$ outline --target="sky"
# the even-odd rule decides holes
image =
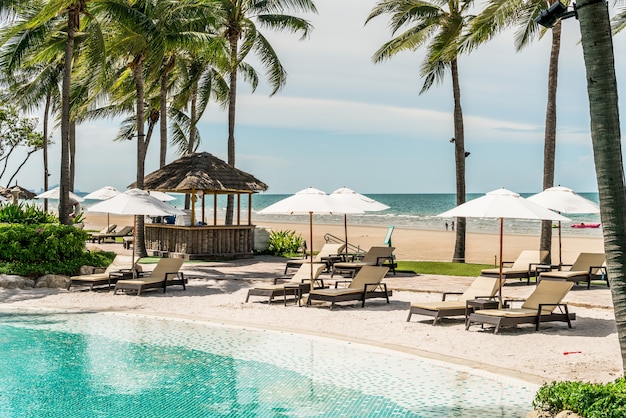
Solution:
[[[299,35],[264,30],[288,73],[286,86],[272,98],[268,96],[270,89],[263,80],[255,93],[243,82],[239,83],[235,138],[236,146],[236,166],[266,183],[270,194],[289,194],[308,187],[316,187],[329,193],[340,187],[348,187],[362,193],[455,193],[454,146],[449,142],[453,135],[453,102],[450,76],[441,84],[420,95],[423,82],[418,73],[424,54],[419,51],[402,53],[385,62],[374,64],[371,57],[392,36],[387,26],[388,16],[384,15],[363,24],[377,0],[314,0],[319,14],[302,15],[315,27],[308,39],[301,41]],[[459,57],[460,88],[465,131],[465,149],[471,153],[466,160],[466,188],[468,193],[482,193],[502,187],[521,193],[541,192],[543,173],[543,149],[550,34],[519,52],[515,51],[512,32],[507,32],[469,54]],[[595,192],[597,188],[590,133],[589,111],[579,25],[575,18],[563,21],[557,101],[557,138],[555,183],[582,192]],[[120,124],[116,121],[105,120],[81,124],[77,129],[77,162],[75,190],[89,192],[109,184],[123,191],[135,180],[136,142],[112,142]],[[227,160],[227,112],[214,105],[208,108],[199,126],[202,139],[199,149]],[[37,152],[17,176],[17,184],[38,192],[43,188],[43,155]],[[614,37],[614,44],[619,96],[624,97],[622,79],[626,72],[626,32]],[[57,128],[50,153],[50,185],[59,184],[60,133]],[[153,137],[146,161],[146,175],[158,168],[158,135]],[[177,158],[175,148],[168,150],[168,163]]]

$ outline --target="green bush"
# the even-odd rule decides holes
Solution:
[[[73,259],[56,262],[26,263],[18,261],[14,262],[4,262],[0,261],[0,274],[13,274],[21,276],[34,278],[42,276],[46,274],[55,274],[71,276],[78,274],[81,266],[86,265],[97,267],[107,267],[112,261],[115,256],[114,252],[89,252],[85,251],[79,256]]]
[[[34,205],[20,203],[16,204],[6,204],[0,205],[0,223],[38,224],[53,223],[58,223],[59,221],[56,216]]]
[[[88,237],[87,233],[72,226],[53,224],[41,224],[37,225],[23,224],[0,224],[0,272],[4,273],[30,276],[47,273],[64,274],[72,274],[77,272],[82,264],[90,264],[85,262],[85,242]]]
[[[564,410],[570,410],[587,418],[616,418],[626,416],[626,379],[622,377],[612,383],[602,384],[597,384],[567,381],[563,382],[553,382],[542,386],[537,393],[533,402],[534,409],[548,412],[554,415]]]
[[[303,240],[301,236],[296,234],[296,232],[291,230],[287,230],[285,231],[272,231],[270,232],[268,249],[269,253],[277,256],[282,256],[297,253],[300,249],[303,243]]]

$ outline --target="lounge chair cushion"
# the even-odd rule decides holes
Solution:
[[[310,291],[307,303],[309,305],[315,300],[323,300],[331,302],[331,310],[337,301],[358,300],[362,300],[362,307],[365,303],[365,299],[372,297],[385,297],[389,303],[387,289],[385,284],[380,284],[389,270],[389,267],[379,266],[363,266],[346,288],[317,289]],[[376,290],[382,286],[382,290]]]
[[[115,280],[110,280],[110,274],[122,270],[130,270],[134,265],[136,269],[139,257],[135,257],[134,262],[132,256],[117,255],[106,269],[101,273],[97,273],[85,275],[71,276],[69,284],[67,288],[69,290],[72,285],[80,285],[93,287],[95,285],[101,285],[115,283]]]
[[[285,296],[285,285],[299,285],[301,293],[310,291],[311,269],[310,259],[308,264],[303,264],[291,278],[281,283],[256,285],[247,292],[246,302],[248,302],[250,296],[258,296],[269,297],[269,302],[271,302],[275,296]],[[312,266],[313,280],[317,280],[321,273],[326,267],[326,265],[321,263],[313,263]],[[280,277],[275,279],[275,282],[286,278]]]
[[[185,279],[179,277],[179,271],[184,261],[182,258],[161,258],[153,270],[150,272],[148,277],[142,277],[134,279],[120,280],[117,281],[114,293],[120,290],[136,290],[138,296],[142,290],[157,287],[163,283],[163,291],[170,281],[173,284],[181,284],[185,289]]]
[[[528,274],[530,269],[532,272],[531,264],[539,264],[544,262],[548,254],[548,251],[542,250],[543,251],[535,250],[523,250],[510,267],[503,267],[503,275]],[[486,275],[499,275],[499,268],[492,268],[488,269],[483,269],[480,273]]]
[[[395,275],[395,264],[393,261],[393,252],[396,247],[380,246],[374,246],[369,249],[365,255],[360,261],[350,262],[337,262],[333,264],[333,273],[344,270],[355,272],[365,266],[370,266],[385,265],[389,266]]]
[[[486,315],[500,317],[516,318],[527,317],[537,317],[537,309],[515,308],[509,308],[507,309],[488,309],[478,310],[474,313],[481,315]]]
[[[448,301],[424,302],[415,302],[411,303],[411,308],[418,308],[428,310],[436,311],[456,309],[464,309],[466,305],[466,301],[452,300],[446,300]]]
[[[542,314],[548,314],[554,311],[556,307],[555,304],[561,303],[563,299],[571,289],[574,283],[569,283],[565,284],[561,281],[549,280],[542,280],[535,290],[526,300],[523,304],[522,308],[534,310],[536,313],[540,304],[553,304],[542,309]]]

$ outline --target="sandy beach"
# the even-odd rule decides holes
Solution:
[[[189,262],[182,268],[189,281],[187,291],[174,287],[165,294],[153,291],[140,296],[115,295],[111,292],[56,289],[5,289],[0,291],[4,309],[54,309],[129,312],[169,317],[178,317],[296,332],[365,343],[518,378],[536,384],[558,380],[577,380],[597,382],[610,382],[622,374],[622,363],[614,320],[610,291],[605,285],[578,286],[567,295],[566,300],[577,317],[571,330],[563,323],[545,323],[537,333],[531,325],[504,329],[497,335],[476,325],[466,332],[462,318],[447,319],[437,326],[431,326],[431,318],[414,315],[411,322],[406,322],[410,301],[441,300],[441,292],[463,291],[474,278],[429,275],[389,274],[385,281],[393,293],[390,304],[378,299],[369,301],[363,309],[356,303],[341,303],[332,311],[326,306],[300,307],[294,304],[283,305],[282,298],[269,305],[266,298],[255,297],[245,304],[248,288],[283,274],[285,259],[267,256],[257,256],[251,259],[221,262]],[[454,234],[449,232],[406,230],[394,230],[393,241],[399,260],[448,260],[454,244]],[[492,262],[498,243],[497,236],[468,236],[468,262]],[[364,247],[382,242],[387,227],[349,227],[350,236]],[[602,240],[568,239],[563,242],[565,260],[580,251],[601,251]],[[504,255],[514,257],[521,248],[534,248],[539,237],[505,236],[505,245],[509,247]],[[504,297],[525,298],[535,287],[513,282],[503,287]],[[320,245],[324,233],[338,234],[344,230],[342,226],[321,225],[315,227],[314,245]],[[124,252],[121,244],[89,244],[90,248]],[[281,225],[280,229],[292,229],[308,235],[308,225]],[[101,229],[93,215],[88,216],[88,228]],[[121,225],[130,219],[115,219],[110,221]],[[331,284],[331,277],[326,274],[322,277]],[[144,270],[150,270],[155,265],[146,265]]]
[[[423,230],[395,227],[392,236],[392,245],[397,249],[393,252],[398,260],[451,261],[454,252],[455,231],[445,231]],[[499,253],[499,236],[491,234],[466,233],[466,262],[471,263],[497,264],[497,257]],[[348,242],[365,250],[373,246],[382,245],[388,229],[388,226],[360,226],[348,225]],[[604,252],[602,239],[581,237],[562,237],[562,255],[564,263],[572,263],[580,252]],[[504,238],[503,257],[505,261],[514,260],[522,250],[539,248],[539,236],[521,235],[510,235],[505,233]],[[319,249],[325,243],[324,236],[328,233],[343,240],[345,235],[344,224],[313,224],[313,250]],[[309,224],[296,223],[282,224],[263,222],[257,224],[257,227],[280,231],[292,230],[299,234],[308,242],[310,233]],[[100,230],[106,226],[107,216],[99,213],[87,213],[85,219],[85,228],[89,230]],[[134,224],[131,216],[110,215],[110,223],[115,223],[120,227]],[[552,252],[554,258],[558,256],[558,239],[555,232]]]

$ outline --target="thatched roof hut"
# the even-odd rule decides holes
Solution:
[[[194,193],[201,191],[208,193],[228,194],[251,193],[267,190],[268,186],[250,174],[233,167],[222,160],[206,152],[186,155],[147,175],[144,179],[144,189],[168,192],[189,193]],[[136,187],[134,183],[128,187]]]
[[[17,197],[20,199],[29,200],[35,198],[36,194],[27,189],[24,188],[16,184],[15,186],[7,188],[0,187],[0,195],[8,199],[13,198],[13,191],[17,192]]]
[[[247,194],[249,199],[248,210],[248,223],[251,223],[251,197],[253,193],[267,190],[268,186],[250,174],[233,167],[222,160],[206,152],[186,155],[145,176],[143,189],[167,192],[184,193],[191,194],[193,199],[198,195],[202,195],[202,219],[204,219],[205,198],[206,194],[214,196],[214,216],[213,223],[217,225],[217,195],[222,194],[237,195],[239,200],[242,194]],[[195,205],[192,205],[192,226],[195,219]],[[238,209],[237,224],[241,221]],[[135,182],[128,187],[137,187]]]

